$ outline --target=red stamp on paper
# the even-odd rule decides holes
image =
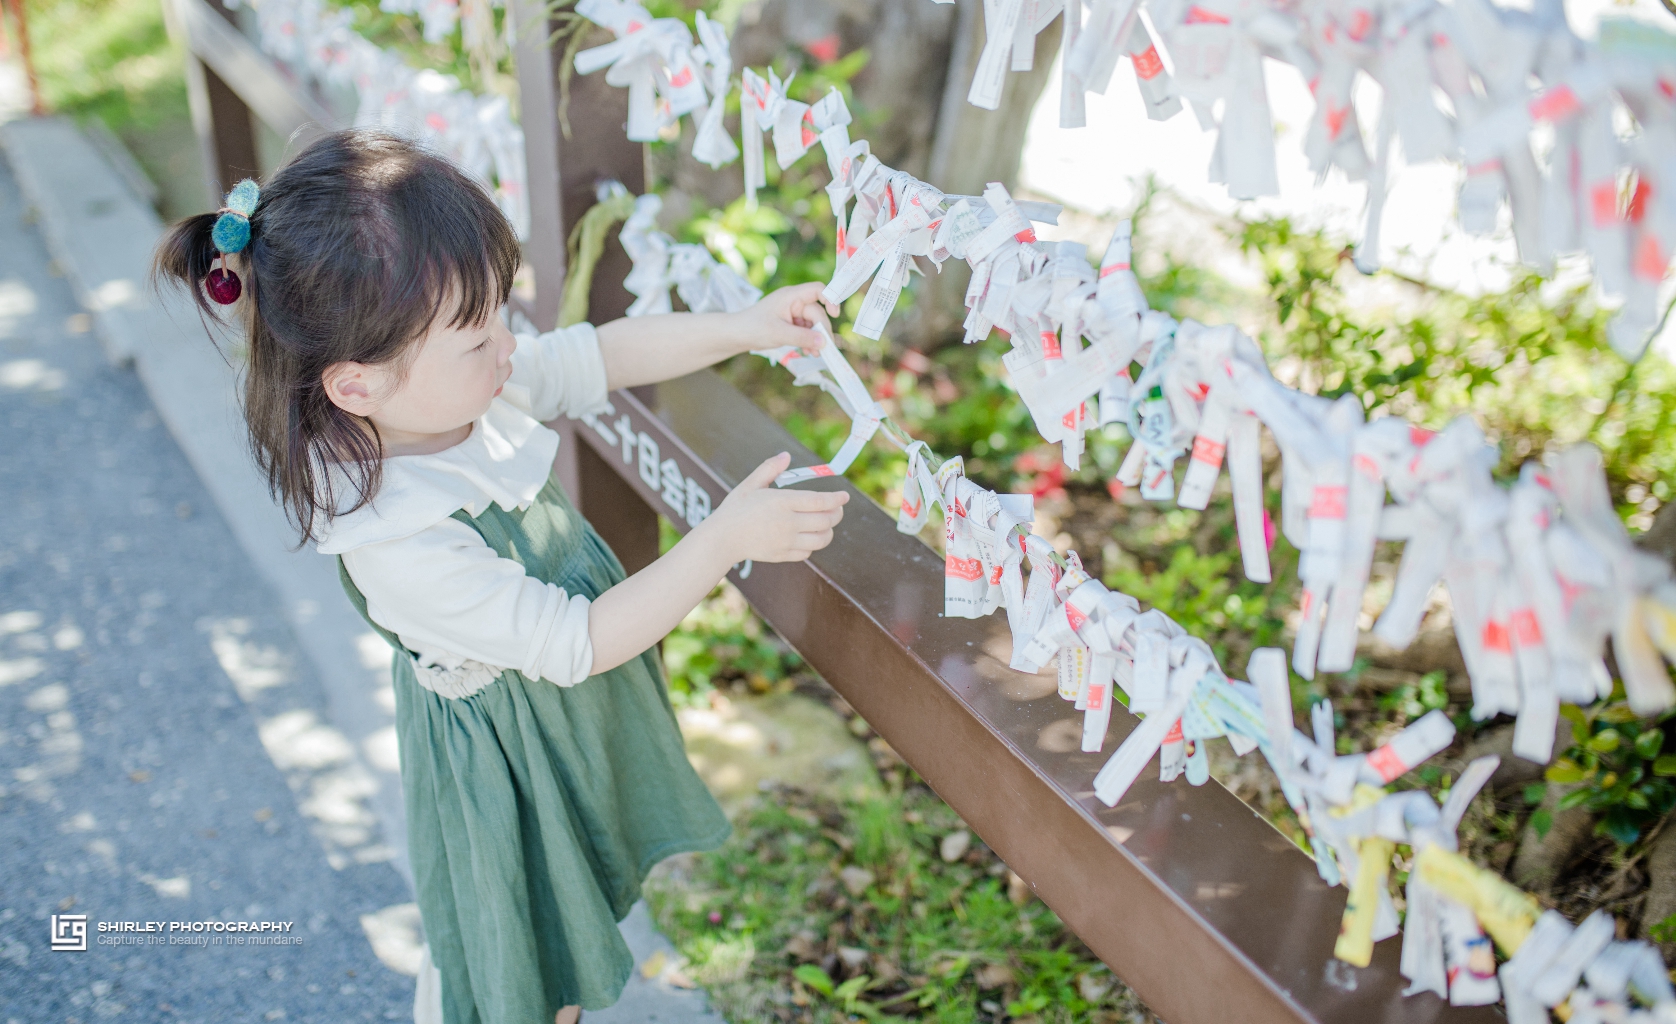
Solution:
[[[1135,71],[1138,77],[1144,80],[1150,80],[1164,71],[1163,64],[1155,46],[1149,46],[1145,51],[1132,57]]]
[[[1407,771],[1408,767],[1390,746],[1386,745],[1378,748],[1369,754],[1366,760],[1367,765],[1377,773],[1383,781],[1388,783]]]
[[[1312,501],[1308,513],[1309,518],[1343,519],[1346,515],[1347,495],[1347,486],[1318,486],[1314,488]]]
[[[1511,646],[1509,630],[1506,624],[1492,619],[1486,622],[1482,630],[1481,639],[1482,646],[1488,651],[1506,654],[1511,653]]]
[[[1067,620],[1073,631],[1080,629],[1083,624],[1087,621],[1087,615],[1082,612],[1073,605],[1068,602],[1064,606]]]
[[[1562,84],[1536,97],[1528,106],[1528,110],[1533,119],[1540,120],[1555,121],[1563,119],[1581,110],[1581,105],[1576,95],[1568,85]]]
[[[1193,461],[1202,462],[1215,467],[1220,467],[1226,450],[1226,445],[1199,434],[1195,437],[1191,457]]]

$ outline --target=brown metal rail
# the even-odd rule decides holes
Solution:
[[[801,564],[755,566],[748,579],[729,576],[756,609],[1156,1013],[1175,1024],[1218,1021],[1459,1022],[1498,1020],[1493,1009],[1453,1009],[1431,995],[1403,998],[1397,941],[1378,944],[1371,967],[1358,970],[1331,959],[1346,891],[1322,884],[1309,857],[1221,785],[1163,784],[1144,775],[1116,808],[1107,809],[1092,796],[1093,775],[1139,720],[1114,715],[1103,754],[1080,753],[1081,715],[1058,697],[1052,675],[1025,676],[1006,667],[1011,640],[1002,616],[975,621],[942,617],[942,560],[843,480],[812,484],[853,494],[835,544]],[[687,527],[639,472],[640,434],[717,498],[769,455],[790,449],[802,464],[820,461],[740,393],[708,371],[654,387],[646,400],[618,391],[602,432],[581,428],[589,459],[611,469],[637,500],[599,499],[584,489],[584,510],[597,525],[649,507]],[[635,437],[628,460],[617,420],[625,414]]]
[[[841,478],[810,485],[854,494],[835,542],[803,564],[757,565],[747,580],[729,576],[767,620],[1155,1012],[1173,1024],[1225,1021],[1490,1024],[1501,1016],[1489,1008],[1452,1008],[1430,994],[1403,998],[1397,941],[1378,944],[1371,967],[1356,970],[1331,958],[1346,891],[1323,885],[1309,856],[1214,781],[1200,788],[1143,777],[1116,808],[1105,808],[1091,794],[1094,774],[1138,720],[1115,714],[1101,755],[1080,752],[1081,716],[1057,696],[1053,678],[1015,673],[1006,666],[1011,641],[1003,617],[969,620],[942,617],[942,561]],[[656,558],[659,512],[685,531],[684,511],[665,503],[660,474],[641,475],[642,454],[672,460],[717,502],[764,458],[787,449],[803,464],[820,460],[716,374],[705,371],[665,384],[612,394],[614,412],[593,424],[555,423],[568,438],[555,471],[631,572]],[[625,95],[593,79],[573,79],[573,139],[563,139],[556,121],[553,66],[542,34],[524,31],[518,45],[534,229],[525,251],[536,277],[536,298],[524,306],[539,327],[551,326],[563,277],[564,239],[602,177],[641,190],[641,147],[622,144]],[[596,320],[619,316],[630,298],[619,286],[627,259],[613,242],[596,276],[591,309]],[[540,0],[513,0],[514,15],[531,16]],[[250,109],[264,109],[232,78]]]

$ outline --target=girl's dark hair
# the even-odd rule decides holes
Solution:
[[[255,459],[304,540],[315,539],[317,525],[371,502],[381,482],[383,445],[373,425],[337,407],[328,398],[321,374],[334,363],[388,364],[404,373],[412,347],[453,301],[450,327],[482,325],[506,302],[521,255],[513,229],[483,187],[447,160],[409,140],[377,130],[354,129],[330,133],[311,144],[261,186],[247,248],[229,261],[242,279],[243,296],[234,307],[246,327],[248,358],[243,405]],[[216,214],[201,214],[176,223],[155,253],[154,280],[166,276],[187,284],[205,315],[219,318],[203,285],[218,256],[210,237]],[[334,483],[331,464],[341,467],[355,493],[347,508]]]

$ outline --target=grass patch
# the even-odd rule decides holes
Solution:
[[[1088,950],[927,787],[915,780],[885,796],[859,801],[835,800],[784,787],[772,789],[738,816],[733,837],[719,851],[673,859],[655,873],[646,891],[659,925],[686,960],[682,973],[708,990],[714,1007],[731,1021],[831,1022],[915,1020],[959,1024],[1007,1020],[1038,1023],[1153,1021],[1142,1005]]]
[[[163,123],[189,120],[183,69],[184,54],[167,37],[159,0],[31,0],[25,4],[43,98],[50,110],[77,116],[96,116],[114,131],[151,129]]]

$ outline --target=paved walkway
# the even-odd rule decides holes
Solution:
[[[107,363],[63,277],[57,277],[5,163],[0,164],[0,495],[0,723],[0,1020],[22,1024],[50,1021],[337,1021],[401,1019],[411,1014],[412,981],[378,961],[361,918],[400,917],[412,897],[358,796],[369,783],[345,763],[345,740],[324,721],[326,697],[275,603],[133,373]],[[298,944],[286,946],[103,945],[92,931],[85,953],[49,950],[49,916],[86,913],[89,921],[287,921]]]

